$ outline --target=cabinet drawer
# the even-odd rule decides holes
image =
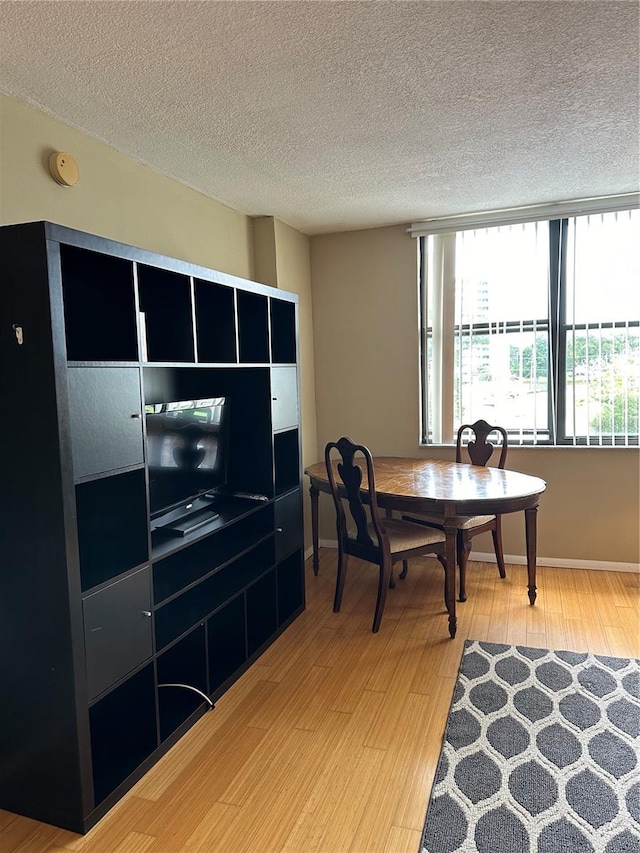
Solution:
[[[94,698],[152,655],[152,631],[150,582],[149,569],[145,568],[85,598],[83,604],[86,659],[89,700]]]
[[[302,545],[302,507],[300,490],[298,489],[277,499],[274,506],[275,527],[276,559],[279,563],[284,557]]]
[[[155,613],[156,646],[158,650],[187,631],[199,621],[206,618],[254,581],[274,564],[274,543],[271,537],[190,589],[157,609]]]

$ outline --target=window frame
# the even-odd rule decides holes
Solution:
[[[567,277],[567,252],[569,215],[554,218],[544,217],[538,221],[531,217],[523,221],[547,222],[549,229],[549,307],[547,318],[518,321],[486,321],[456,325],[455,320],[448,327],[442,318],[442,335],[444,340],[441,345],[443,352],[449,342],[452,348],[459,336],[487,333],[492,326],[501,325],[507,335],[511,324],[514,331],[546,332],[548,338],[547,391],[547,429],[532,427],[520,430],[508,430],[510,441],[519,446],[577,446],[638,447],[638,433],[588,435],[569,435],[566,428],[569,391],[569,378],[567,374],[567,346],[569,338],[576,330],[628,328],[640,328],[640,320],[616,320],[594,323],[576,323],[568,320],[567,303],[569,287]],[[425,242],[429,234],[452,238],[448,250],[451,255],[457,233],[465,228],[449,229],[441,228],[427,229],[421,234],[414,225],[419,241],[419,326],[421,415],[420,440],[421,445],[452,443],[454,435],[444,435],[449,430],[454,431],[453,398],[455,383],[452,369],[449,375],[442,365],[442,352],[438,353],[441,389],[439,401],[432,397],[433,404],[441,409],[429,418],[429,338],[434,352],[436,348],[435,329],[427,323],[428,255]],[[443,282],[440,297],[443,303],[455,300],[455,277],[450,275]],[[476,222],[468,228],[482,228],[483,224]],[[589,215],[591,211],[581,211],[571,215]],[[486,226],[507,224],[499,220]],[[523,220],[513,219],[510,224],[518,224]],[[450,409],[449,425],[445,412]],[[439,250],[446,255],[447,247]],[[430,436],[429,423],[433,425]]]

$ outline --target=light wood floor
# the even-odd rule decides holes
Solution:
[[[528,606],[525,567],[508,566],[508,579],[500,581],[495,564],[472,563],[469,568],[466,603],[458,605],[458,636],[450,641],[442,598],[442,569],[434,559],[413,560],[407,578],[390,591],[379,634],[371,634],[376,582],[376,569],[353,560],[341,614],[332,614],[336,551],[323,550],[318,578],[307,565],[307,610],[235,685],[90,833],[84,837],[0,811],[0,852],[5,853],[179,853],[366,853],[417,853],[428,799],[464,638],[640,657],[638,576],[631,574],[544,568],[538,572],[539,595],[535,607]]]

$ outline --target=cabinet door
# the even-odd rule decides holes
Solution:
[[[298,409],[297,367],[273,367],[271,373],[272,405],[272,426],[274,431],[297,427],[299,418]]]
[[[68,376],[70,403],[70,417],[75,479],[143,463],[142,412],[139,373],[138,368],[98,367],[78,367],[69,369]]]
[[[145,568],[85,598],[83,602],[83,609],[88,688],[90,701],[152,655],[151,601],[149,569]]]

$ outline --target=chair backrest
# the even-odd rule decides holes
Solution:
[[[375,487],[375,476],[372,455],[366,446],[357,444],[347,437],[342,437],[336,442],[329,442],[325,448],[325,461],[330,487],[336,510],[337,534],[344,548],[348,548],[349,552],[365,559],[372,559],[372,549],[379,549],[388,538],[377,503]],[[341,497],[346,497],[355,528],[356,537],[349,536],[346,515]],[[340,488],[332,460],[334,449],[341,456],[337,464],[337,471],[344,487],[344,494],[340,494]],[[366,470],[366,498],[364,502],[361,490],[363,470],[357,462],[363,459]],[[369,525],[369,519],[373,526],[377,541],[372,538]]]
[[[474,423],[461,425],[457,433],[456,456],[456,462],[462,462],[462,450],[464,446],[473,465],[487,466],[496,448],[494,444],[487,440],[488,436],[493,433],[501,440],[499,461],[497,467],[503,469],[506,461],[508,446],[508,439],[506,430],[502,427],[488,424],[485,420],[479,420]],[[473,435],[473,440],[465,441],[465,434],[469,430]]]

